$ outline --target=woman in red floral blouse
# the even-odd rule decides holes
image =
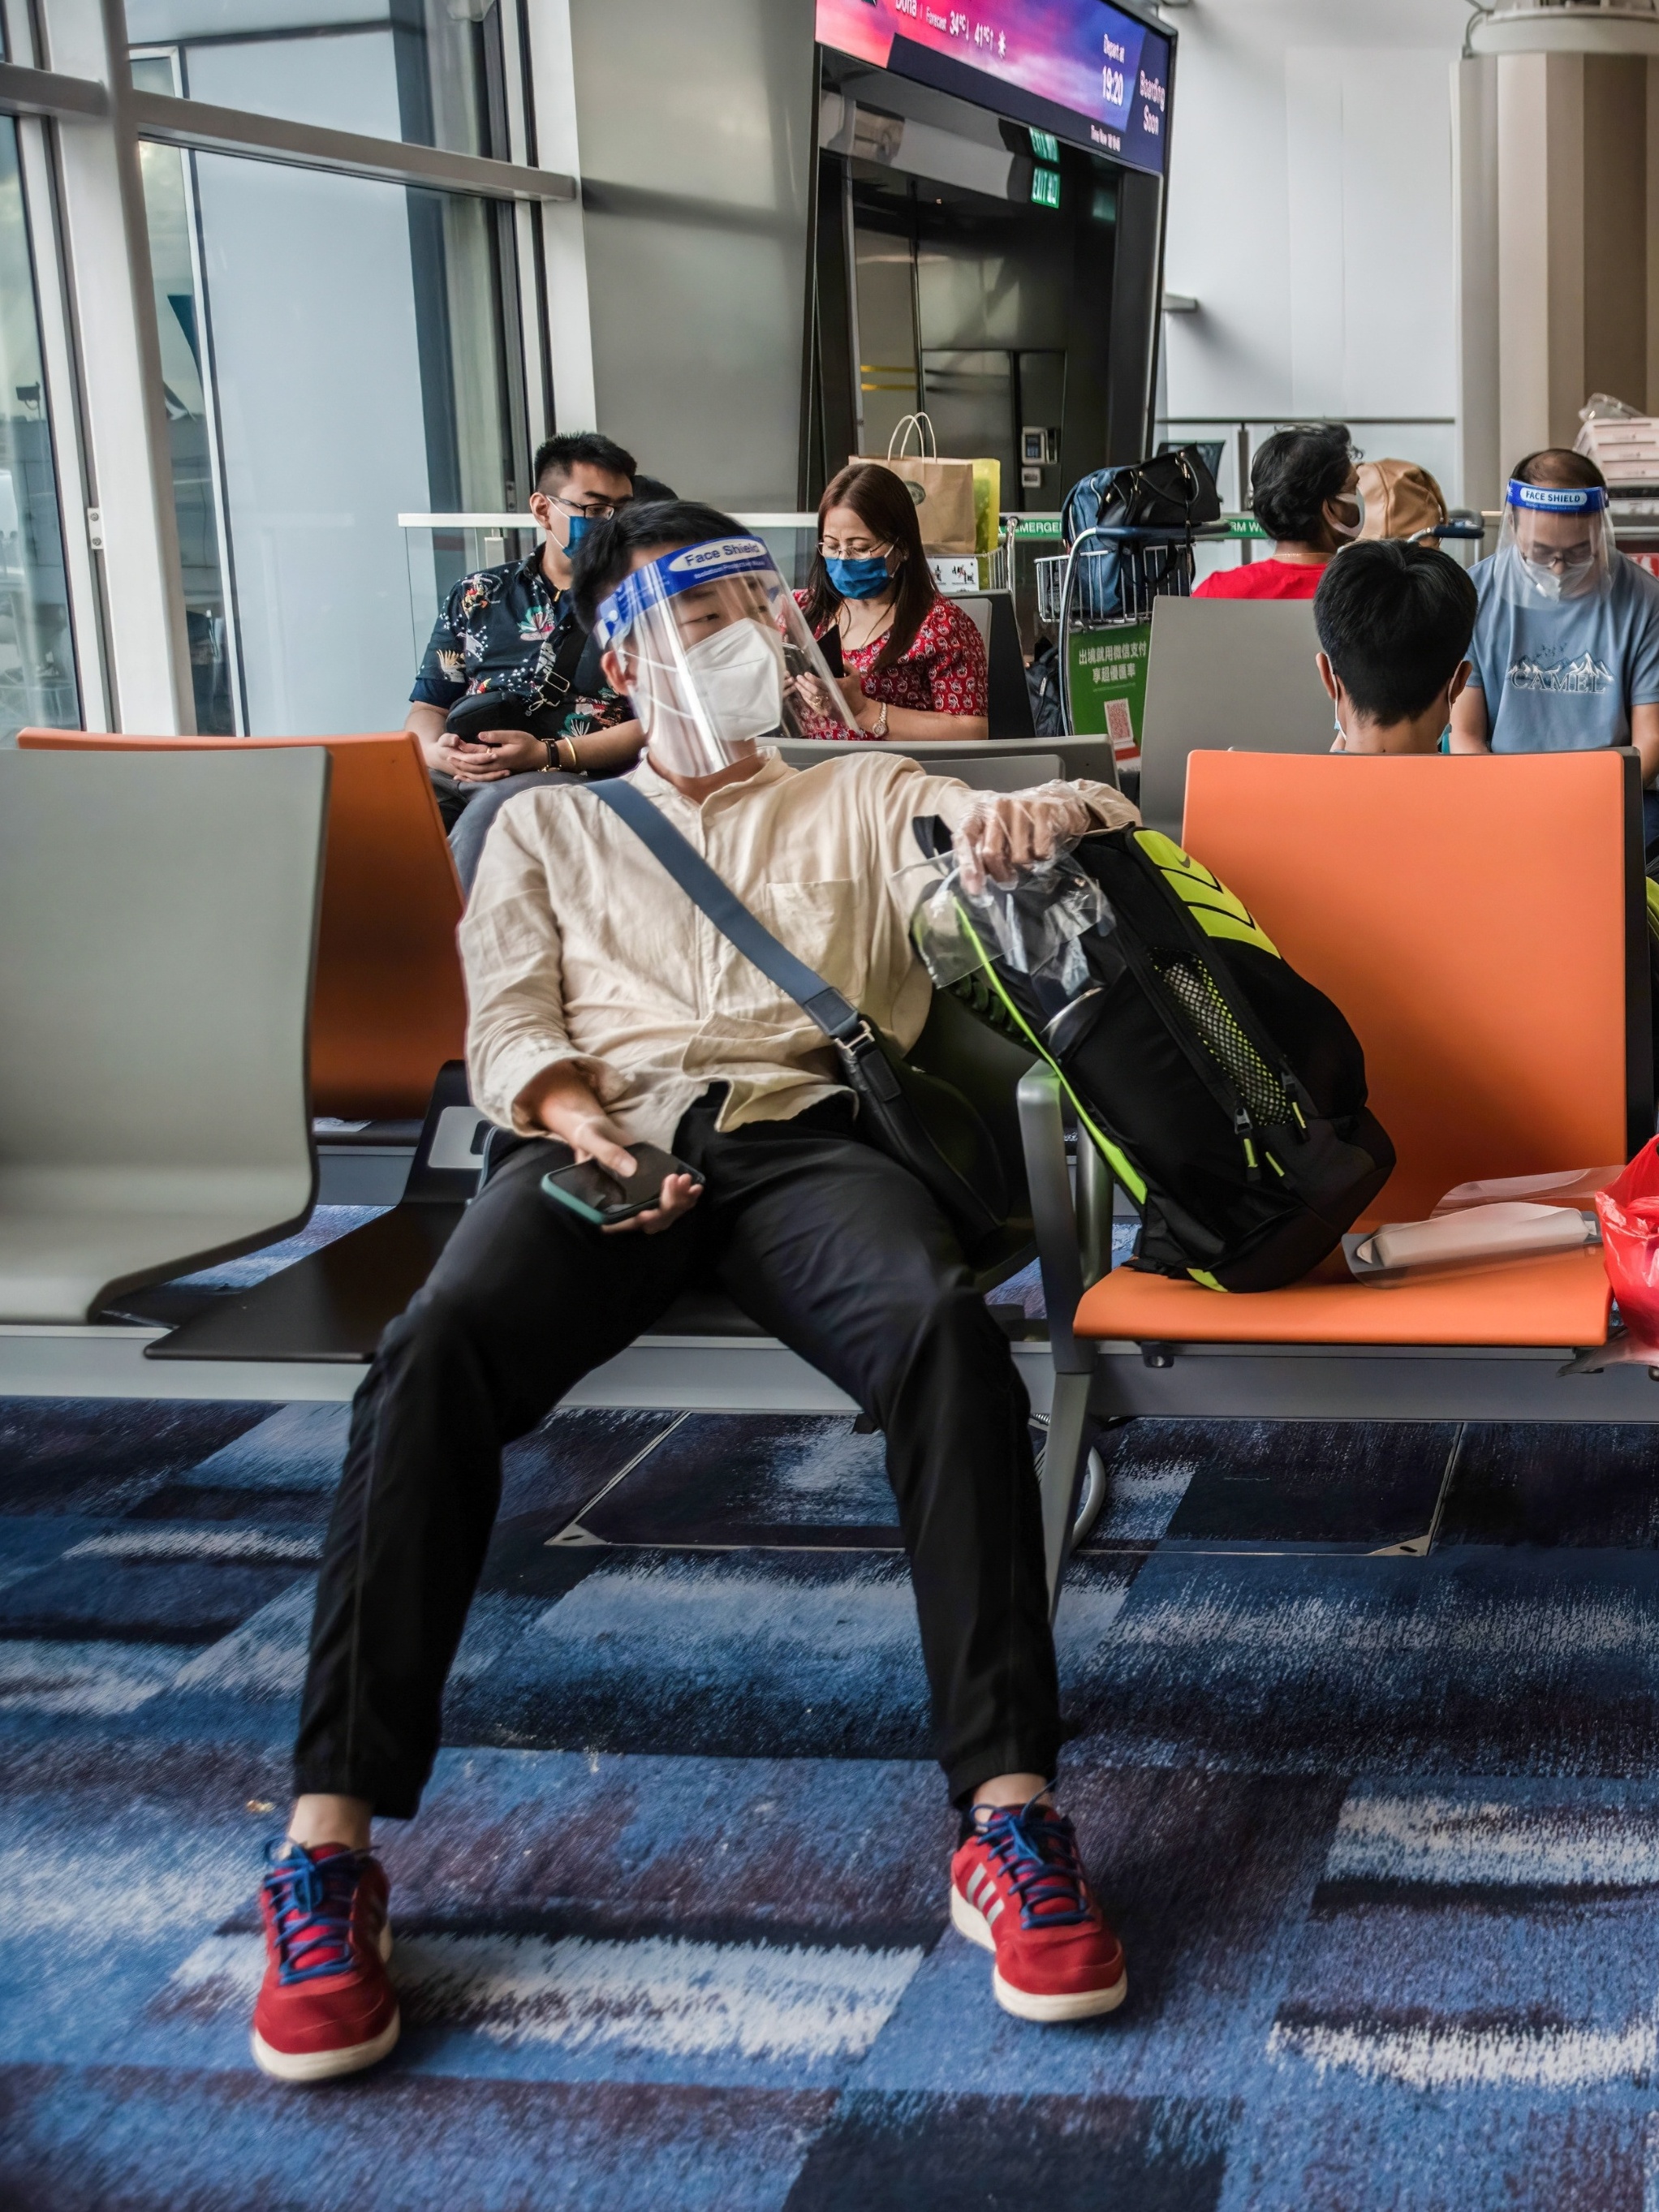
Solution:
[[[841,682],[848,714],[862,735],[905,743],[979,741],[988,738],[987,659],[980,632],[968,614],[938,592],[927,566],[915,505],[902,478],[879,464],[854,463],[828,485],[818,508],[819,544],[807,588],[797,596],[816,636],[837,629],[847,675]],[[826,718],[825,736],[844,733]]]

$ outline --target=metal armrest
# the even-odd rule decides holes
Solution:
[[[1115,1180],[1103,1155],[1085,1133],[1079,1131],[1075,1154],[1075,1188],[1083,1286],[1086,1290],[1111,1271],[1113,1261],[1113,1215]]]
[[[1054,1070],[1039,1062],[1020,1079],[1016,1095],[1048,1321],[1050,1348],[1056,1372],[1085,1370],[1092,1363],[1092,1352],[1080,1352],[1073,1334],[1073,1321],[1085,1288],[1078,1220],[1066,1151],[1063,1092]]]

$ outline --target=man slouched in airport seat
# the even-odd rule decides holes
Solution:
[[[955,1924],[994,1955],[997,1998],[1026,2019],[1073,2019],[1113,2008],[1126,1987],[1121,1953],[1091,1893],[1070,1826],[1048,1796],[1062,1735],[1027,1402],[1006,1340],[975,1290],[954,1233],[923,1183],[862,1137],[820,1029],[718,933],[596,789],[574,784],[535,793],[497,820],[460,933],[471,1012],[467,1050],[474,1097],[522,1141],[482,1189],[408,1311],[388,1328],[358,1395],[319,1579],[295,1755],[297,1802],[263,1889],[269,1964],[255,2014],[255,2057],[280,2079],[313,2080],[374,2063],[397,2039],[398,2008],[382,1960],[388,1887],[369,1846],[372,1816],[413,1817],[439,1746],[441,1699],[490,1538],[505,1443],[533,1429],[580,1377],[619,1352],[690,1285],[711,1281],[842,1389],[883,1428],[917,1601],[939,1754],[963,1822],[951,1878]],[[606,679],[639,708],[649,749],[629,780],[772,931],[904,1048],[920,1033],[930,997],[894,873],[915,864],[915,818],[944,816],[969,878],[1135,815],[1116,791],[1089,782],[996,797],[876,746],[798,773],[772,747],[799,721],[802,678],[821,657],[766,549],[719,512],[690,503],[627,509],[587,539],[577,564],[577,604],[604,645]],[[615,1228],[591,1226],[543,1194],[543,1176],[574,1157],[626,1177],[641,1144],[669,1147],[691,1173],[667,1172],[649,1209]]]
[[[1354,545],[1326,569],[1315,599],[1313,613],[1321,644],[1316,664],[1334,707],[1336,732],[1331,750],[1352,754],[1429,754],[1439,750],[1452,711],[1470,677],[1469,647],[1479,603],[1470,576],[1457,562],[1435,547],[1389,539]]]
[[[642,738],[627,708],[605,679],[599,653],[577,619],[569,595],[572,556],[585,532],[642,493],[672,497],[667,488],[638,477],[634,458],[607,437],[583,434],[549,439],[535,455],[536,489],[526,504],[545,539],[528,558],[470,574],[450,589],[417,674],[405,726],[419,736],[462,874],[469,879],[495,811],[542,775],[618,772],[636,759]]]
[[[1194,587],[1194,597],[1237,599],[1311,599],[1327,564],[1339,550],[1358,537],[1365,521],[1354,452],[1346,425],[1325,423],[1278,431],[1260,447],[1251,468],[1252,510],[1256,520],[1275,543],[1272,557],[1214,572]]]
[[[1659,770],[1659,582],[1615,547],[1605,479],[1590,459],[1565,449],[1543,449],[1520,462],[1508,486],[1498,550],[1470,571],[1480,599],[1472,649],[1473,673],[1452,716],[1452,750],[1462,752],[1583,750],[1632,744],[1641,756],[1646,840],[1650,854],[1659,841],[1659,797],[1651,787]]]

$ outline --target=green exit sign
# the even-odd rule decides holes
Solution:
[[[1058,142],[1054,135],[1031,128],[1030,134],[1031,150],[1038,160],[1057,165],[1060,158]]]
[[[1060,173],[1056,169],[1037,167],[1033,173],[1030,196],[1032,204],[1057,210],[1060,204]]]

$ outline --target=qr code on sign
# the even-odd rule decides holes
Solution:
[[[1127,699],[1119,698],[1106,702],[1107,733],[1111,738],[1115,754],[1133,753],[1137,749],[1131,707]]]

